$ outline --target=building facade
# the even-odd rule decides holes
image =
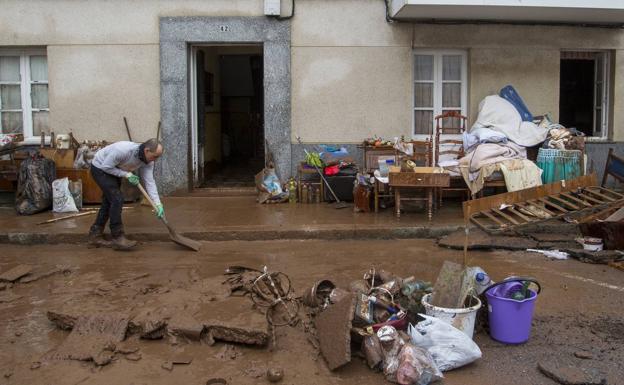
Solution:
[[[163,193],[194,188],[212,163],[219,164],[226,154],[237,152],[251,156],[271,152],[281,178],[289,176],[303,156],[302,145],[320,143],[344,145],[356,155],[362,139],[376,135],[384,138],[428,136],[433,124],[433,116],[445,110],[459,110],[474,122],[480,100],[509,84],[514,85],[534,115],[549,114],[553,120],[582,129],[588,136],[588,167],[601,173],[608,147],[624,150],[624,16],[620,22],[604,15],[622,11],[618,1],[599,1],[590,9],[578,9],[573,0],[556,14],[565,15],[554,25],[522,9],[492,15],[492,20],[478,20],[469,12],[489,11],[471,8],[450,10],[434,2],[366,0],[295,0],[294,17],[290,18],[292,1],[281,0],[281,18],[265,15],[264,0],[188,0],[166,1],[82,0],[0,0],[0,118],[3,132],[23,132],[28,138],[51,132],[73,132],[78,140],[127,140],[122,117],[128,118],[133,140],[140,141],[155,136],[159,120],[163,122],[161,135],[166,151],[156,173]],[[433,22],[437,11],[457,19]],[[418,17],[418,3],[431,3],[429,9],[422,8],[425,20]],[[502,20],[515,13],[521,20]],[[599,6],[612,11],[601,13]]]

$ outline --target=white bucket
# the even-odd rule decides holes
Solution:
[[[430,304],[431,294],[427,294],[422,297],[421,302],[425,308],[426,315],[432,316],[441,320],[449,324],[463,332],[469,337],[473,337],[474,328],[477,312],[482,305],[480,299],[474,296],[473,297],[477,302],[477,304],[471,307],[465,308],[457,308],[457,309],[437,307]]]

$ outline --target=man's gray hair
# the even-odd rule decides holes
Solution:
[[[161,143],[155,138],[151,138],[144,142],[144,148],[148,149],[151,152],[156,152],[159,144]]]

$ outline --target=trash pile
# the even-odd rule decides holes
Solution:
[[[337,287],[329,280],[320,280],[302,295],[303,304],[309,308],[316,330],[320,350],[330,369],[334,370],[350,362],[355,352],[363,357],[372,370],[382,372],[388,381],[401,384],[428,384],[443,378],[442,372],[458,368],[481,358],[481,351],[472,339],[477,310],[482,306],[478,297],[492,283],[482,269],[464,266],[446,261],[434,286],[413,276],[404,278],[384,270],[370,269],[361,279],[351,282],[348,289]]]

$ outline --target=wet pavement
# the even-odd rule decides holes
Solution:
[[[163,200],[168,221],[180,233],[199,240],[247,240],[292,239],[396,238],[436,236],[454,231],[464,222],[459,202],[449,202],[436,213],[432,222],[428,222],[426,212],[416,205],[399,218],[395,217],[393,208],[382,210],[378,213],[354,213],[353,208],[335,209],[333,204],[326,203],[312,204],[280,204],[260,205],[255,202],[255,196],[219,197],[168,197]],[[0,242],[27,244],[84,242],[89,228],[95,218],[95,214],[42,225],[36,223],[68,214],[54,214],[50,211],[28,216],[18,216],[12,207],[2,207],[0,211]],[[154,216],[149,207],[131,203],[123,213],[124,224],[127,234],[138,240],[168,240],[167,230]]]
[[[256,375],[271,367],[282,367],[285,373],[283,384],[318,384],[363,385],[387,383],[381,374],[370,371],[362,359],[356,357],[344,368],[331,372],[308,340],[302,326],[277,328],[277,347],[273,350],[220,343],[210,346],[196,342],[156,340],[137,340],[140,358],[121,358],[97,370],[92,363],[42,360],[42,356],[59,345],[69,333],[58,329],[46,318],[46,311],[60,308],[83,312],[134,310],[155,303],[183,311],[200,308],[211,302],[203,283],[219,277],[227,266],[240,265],[258,268],[264,265],[289,275],[297,293],[301,293],[320,278],[327,278],[344,287],[372,267],[433,281],[445,259],[461,263],[462,252],[437,247],[432,239],[354,241],[313,240],[204,242],[200,253],[188,252],[171,243],[144,243],[137,251],[117,253],[107,249],[88,249],[83,245],[2,246],[1,272],[23,263],[43,270],[59,265],[71,267],[72,273],[58,274],[0,291],[0,384],[204,384],[212,377],[226,378],[229,384],[269,383]],[[531,339],[522,346],[507,346],[493,341],[483,332],[476,333],[475,340],[484,353],[482,359],[468,366],[446,373],[442,384],[557,384],[538,371],[538,363],[573,366],[596,370],[611,384],[624,384],[624,272],[602,265],[584,264],[575,260],[552,261],[538,254],[506,251],[492,252],[470,251],[468,264],[482,266],[496,281],[510,275],[534,276],[544,288],[537,301]],[[175,366],[171,371],[161,368],[164,362],[181,352],[193,358],[191,364]]]

